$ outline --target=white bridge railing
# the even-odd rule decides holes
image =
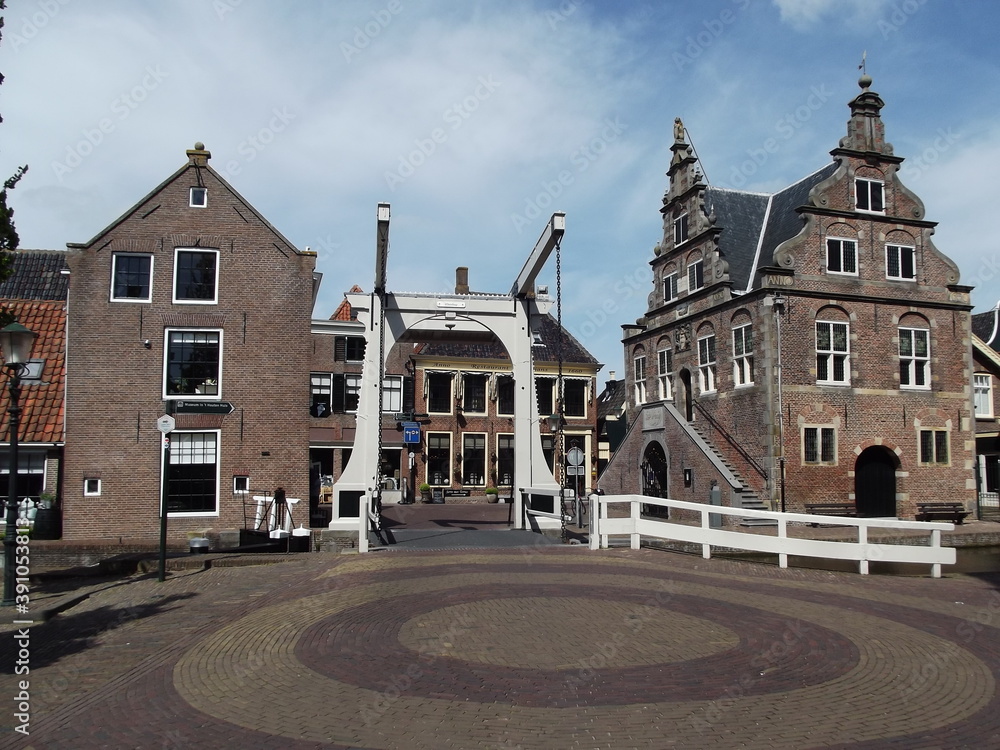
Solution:
[[[951,522],[928,522],[840,517],[752,510],[635,495],[602,496],[590,495],[590,549],[607,548],[610,536],[629,535],[632,549],[639,549],[641,536],[699,544],[704,558],[710,558],[712,546],[778,554],[780,567],[787,568],[789,555],[859,562],[859,573],[868,574],[870,561],[930,564],[932,577],[940,578],[942,564],[955,564],[956,549],[941,546],[941,531],[955,529]],[[789,522],[845,526],[857,528],[857,541],[820,540],[789,537],[787,533]],[[741,532],[728,528],[712,528],[711,515],[765,518],[777,521],[777,535]],[[912,544],[882,544],[868,542],[871,528],[895,530],[922,530],[930,535],[925,547]],[[700,513],[700,525],[681,524],[665,519],[646,519],[639,517],[642,504],[661,506]],[[608,518],[608,507],[613,504],[629,504],[629,516],[620,518]]]

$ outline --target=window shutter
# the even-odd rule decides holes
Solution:
[[[346,410],[346,379],[344,374],[334,373],[332,377],[331,408],[334,413],[344,413]]]
[[[402,411],[408,413],[415,412],[415,376],[404,376],[402,386]]]
[[[342,336],[335,337],[334,360],[342,362],[346,360],[346,337]]]

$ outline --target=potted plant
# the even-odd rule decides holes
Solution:
[[[489,503],[497,503],[499,500],[499,495],[498,490],[494,487],[488,487],[485,491],[488,504]]]
[[[431,487],[427,482],[420,484],[419,489],[421,497],[421,502],[428,503],[432,502]]]

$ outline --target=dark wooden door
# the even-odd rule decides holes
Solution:
[[[894,457],[883,446],[873,446],[863,451],[857,459],[855,469],[855,492],[857,509],[859,517],[896,517],[896,469]]]

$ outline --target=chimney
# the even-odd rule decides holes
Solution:
[[[614,371],[609,371],[608,376],[608,383],[612,383],[616,382],[616,372]]]
[[[468,273],[468,267],[456,267],[456,275],[455,294],[465,295],[469,294]]]
[[[211,157],[211,153],[205,149],[203,142],[196,142],[193,149],[185,151],[191,164],[195,166],[207,166],[208,161]]]

